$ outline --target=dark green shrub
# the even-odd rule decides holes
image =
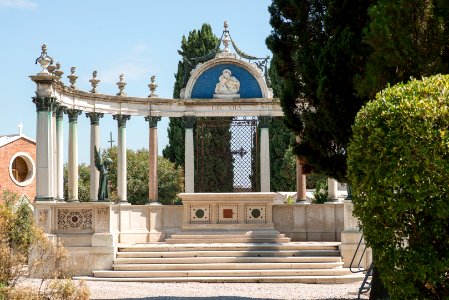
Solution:
[[[449,189],[448,185],[449,173],[449,76],[439,75],[421,80],[413,80],[406,84],[398,84],[379,93],[374,101],[370,102],[358,113],[353,130],[353,135],[348,151],[348,177],[353,187],[354,214],[360,219],[367,243],[373,250],[375,262],[391,297],[395,299],[449,299]]]
[[[318,177],[318,181],[317,179],[316,184],[314,195],[313,203],[318,204],[322,204],[328,201],[328,187],[327,178],[323,176],[322,177]]]

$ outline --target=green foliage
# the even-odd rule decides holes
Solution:
[[[284,124],[283,118],[273,118],[270,124],[269,132],[270,138],[270,159],[271,181],[271,190],[275,192],[282,191],[292,191],[296,190],[296,157],[293,153],[291,146],[294,142],[294,135]]]
[[[370,46],[372,50],[367,63],[366,71],[356,79],[356,86],[359,93],[363,95],[367,95],[372,99],[379,90],[385,88],[388,84],[393,85],[399,82],[406,82],[411,77],[427,76],[440,73],[449,73],[449,53],[448,49],[449,33],[449,2],[445,0],[428,1],[414,0],[401,0],[397,1],[379,0],[369,10],[370,24],[365,30],[364,42]]]
[[[366,241],[373,250],[375,262],[379,269],[382,279],[393,299],[449,299],[449,293],[449,210],[449,190],[447,184],[449,173],[449,76],[438,75],[421,80],[413,80],[406,84],[399,84],[377,94],[376,100],[368,103],[358,114],[353,128],[354,134],[348,149],[348,175],[353,188],[354,213],[361,221]]]
[[[78,166],[78,200],[81,202],[86,202],[90,200],[90,170],[89,166],[83,163]],[[66,163],[64,166],[64,198],[68,200],[68,167]]]
[[[32,211],[28,200],[8,191],[4,191],[0,197],[0,299],[9,299],[13,300],[26,299],[89,299],[89,289],[83,282],[76,286],[71,279],[62,280],[63,285],[59,284],[55,285],[63,272],[62,266],[66,257],[64,249],[60,244],[56,245],[49,241],[41,229],[35,225]],[[20,279],[27,275],[28,271],[32,274],[39,274],[42,279],[38,288],[20,285]],[[47,288],[51,286],[70,287],[70,288],[59,289]],[[47,279],[54,279],[48,286],[46,283]],[[31,259],[27,260],[30,255]]]
[[[328,0],[288,1],[274,0],[269,9],[271,16],[270,22],[273,27],[273,32],[267,39],[267,44],[274,54],[272,63],[282,83],[279,89],[281,104],[284,112],[286,124],[300,139],[294,150],[315,172],[331,177],[343,182],[346,174],[346,149],[351,133],[351,127],[356,114],[367,98],[359,97],[355,91],[353,80],[354,76],[362,72],[369,47],[362,42],[363,30],[368,20],[367,8],[375,1],[346,1]]]
[[[201,144],[196,146],[198,154],[195,161],[196,169],[195,191],[200,192],[233,192],[234,175],[233,164],[234,159],[231,150],[231,135],[230,126],[232,122],[232,118],[220,118],[220,121],[214,120],[203,119],[202,125],[198,127],[198,121],[196,130],[197,134],[201,135]],[[203,158],[198,160],[199,155]]]
[[[148,202],[149,188],[149,153],[147,149],[133,150],[127,149],[127,165],[128,163],[127,176],[128,189],[127,191],[128,201],[132,204],[144,204]],[[176,166],[165,158],[158,157],[158,177],[159,183],[158,187],[159,201],[163,204],[174,204],[180,202],[176,195],[183,191],[183,172],[182,168]],[[112,200],[117,200],[117,147],[113,147],[106,150],[102,155],[111,158],[113,162],[109,170],[109,177]]]
[[[178,52],[181,56],[189,58],[194,58],[203,56],[207,54],[217,47],[218,39],[213,33],[210,24],[203,24],[200,30],[196,30],[190,31],[188,37],[182,36],[181,48]],[[173,162],[178,166],[184,167],[185,133],[183,118],[170,118],[168,130],[168,134],[169,144],[163,150],[163,157],[168,159]],[[173,98],[179,99],[181,89],[185,87],[190,76],[190,73],[195,66],[184,59],[178,62],[178,69],[175,75],[175,81],[173,93]]]
[[[322,204],[328,201],[328,182],[326,177],[322,177],[316,181],[316,185],[314,194],[314,198],[313,203],[318,204]]]

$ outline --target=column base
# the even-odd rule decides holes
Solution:
[[[296,204],[310,204],[310,202],[306,199],[297,199],[296,202]]]
[[[78,203],[81,202],[77,199],[70,199],[69,201],[69,199],[65,202],[76,203]]]

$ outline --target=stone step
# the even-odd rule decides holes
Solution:
[[[169,277],[153,277],[149,278],[143,277],[136,277],[132,278],[128,277],[118,277],[114,278],[110,277],[74,277],[74,279],[80,280],[82,279],[92,281],[128,282],[197,282],[240,283],[296,283],[319,284],[341,284],[359,282],[363,280],[364,276],[363,274],[351,274],[349,275],[327,276],[258,276],[236,277],[228,276],[230,277]]]
[[[331,263],[341,262],[341,257],[337,256],[327,256],[305,257],[276,257],[271,257],[203,257],[159,258],[118,258],[114,259],[114,264],[157,264],[155,263],[164,264],[179,264],[196,263],[200,264],[211,263],[277,263]]]
[[[195,270],[268,270],[291,269],[329,269],[342,268],[343,264],[342,262],[326,263],[289,263],[269,262],[267,263],[211,263],[203,264],[197,263],[175,264],[114,264],[112,268],[116,271],[155,271],[159,270],[163,271],[168,270],[190,270],[188,271]]]
[[[181,244],[185,243],[189,244],[198,243],[288,243],[291,239],[284,237],[239,237],[231,238],[227,237],[225,238],[221,237],[199,238],[198,237],[194,238],[188,238],[182,237],[182,238],[174,237],[166,240],[166,242],[170,244]]]
[[[123,278],[146,278],[155,277],[159,278],[168,277],[166,278],[175,277],[246,277],[269,276],[335,276],[350,275],[351,273],[349,269],[345,268],[335,268],[331,269],[280,269],[258,270],[198,270],[154,271],[109,271],[111,270],[103,271],[93,271],[94,277]]]
[[[188,243],[177,245],[178,244],[155,243],[124,245],[118,245],[118,251],[129,252],[138,252],[153,251],[164,252],[187,251],[195,250],[196,251],[202,250],[215,251],[239,251],[262,250],[338,250],[340,243],[338,242],[299,242],[295,243],[291,242],[292,243],[214,243],[196,243],[186,244]]]
[[[194,257],[297,257],[332,256],[339,257],[340,253],[339,250],[295,250],[291,251],[287,250],[266,250],[268,251],[260,250],[253,251],[187,251],[165,252],[146,251],[144,252],[117,252],[117,258],[151,258]]]

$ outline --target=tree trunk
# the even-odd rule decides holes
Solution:
[[[373,265],[373,270],[372,279],[371,283],[370,300],[383,300],[390,299],[388,292],[383,283],[380,277],[380,273],[375,265]]]

